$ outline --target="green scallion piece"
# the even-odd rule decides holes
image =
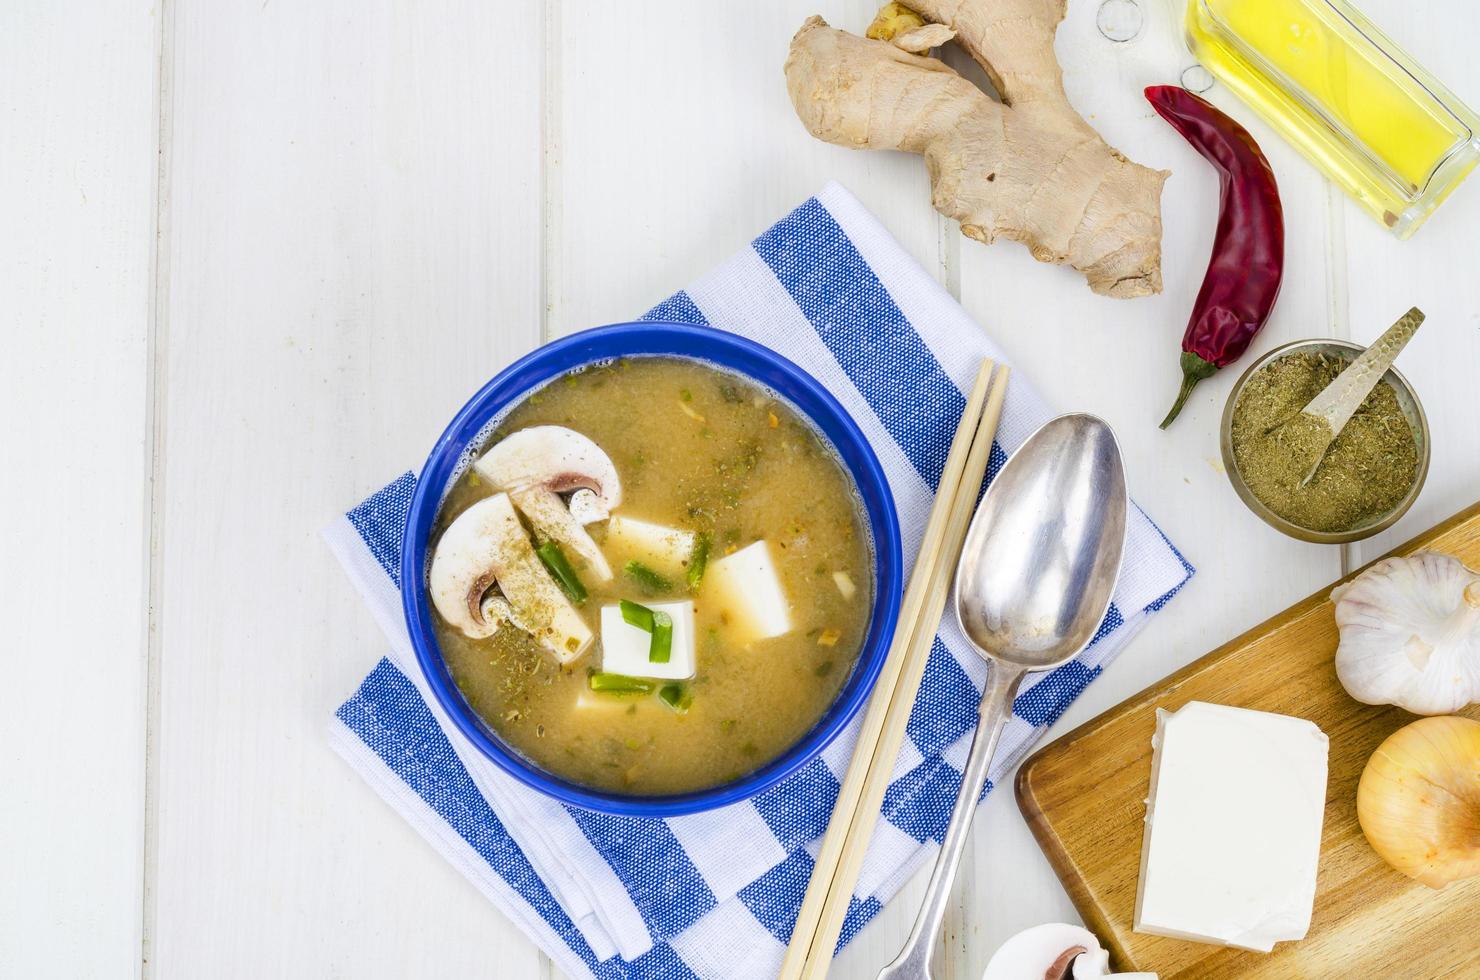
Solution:
[[[671,591],[672,587],[671,582],[644,564],[635,560],[628,560],[624,566],[624,573],[633,580],[645,591],[651,593],[665,593]]]
[[[591,691],[610,693],[633,693],[642,694],[651,693],[657,684],[652,680],[613,673],[599,672],[590,675],[588,681]]]
[[[618,602],[624,621],[649,633],[653,632],[655,615],[654,611],[643,605],[623,599]]]
[[[671,656],[673,625],[672,617],[667,613],[653,610],[640,604],[623,599],[618,602],[624,621],[651,634],[649,653],[649,663],[668,663]]]
[[[690,591],[697,590],[705,573],[711,544],[708,534],[700,533],[696,538],[687,569],[687,583]]]
[[[565,594],[577,605],[581,604],[588,598],[588,593],[556,541],[545,541],[536,550],[537,555]]]
[[[679,684],[668,684],[659,689],[658,695],[660,699],[679,715],[686,715],[693,701],[692,691],[686,686]]]
[[[670,662],[673,628],[672,617],[665,612],[655,611],[653,615],[652,637],[649,652],[649,663],[665,663]]]

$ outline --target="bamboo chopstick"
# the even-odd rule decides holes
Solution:
[[[888,707],[888,714],[865,779],[863,792],[856,806],[846,840],[802,976],[809,980],[826,975],[883,802],[944,607],[966,532],[976,507],[977,493],[986,471],[1007,388],[1009,368],[1002,366],[996,372],[958,488],[949,506],[949,518],[926,593],[925,607],[915,623],[897,686]]]
[[[860,727],[859,738],[816,861],[780,974],[783,980],[824,976],[829,965],[867,844],[871,835],[944,603],[944,594],[986,466],[1007,385],[1006,366],[995,372],[991,360],[983,360],[951,446],[901,608],[899,623],[884,665]]]

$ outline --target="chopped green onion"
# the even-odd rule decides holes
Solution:
[[[693,701],[693,694],[686,686],[674,683],[666,685],[659,690],[658,694],[659,698],[679,715],[686,715]]]
[[[646,632],[652,633],[654,629],[655,612],[643,605],[623,599],[618,602],[624,621]]]
[[[652,692],[657,684],[652,680],[613,673],[599,672],[590,675],[588,681],[591,691],[613,693],[639,693],[644,694]]]
[[[624,572],[646,591],[651,593],[668,592],[672,590],[672,584],[665,578],[646,565],[635,560],[628,560],[624,566]]]
[[[687,584],[691,591],[696,590],[700,584],[706,571],[707,563],[711,543],[708,534],[700,533],[696,537],[694,546],[689,561],[687,572]]]
[[[649,663],[666,663],[670,661],[673,630],[673,621],[671,616],[664,612],[656,611],[652,613],[653,621],[652,637],[649,652]]]
[[[584,602],[589,594],[566,558],[557,542],[551,540],[543,543],[535,550],[539,558],[567,596],[578,605]]]
[[[670,661],[673,627],[672,617],[667,613],[653,610],[640,604],[623,599],[618,602],[624,621],[651,634],[649,653],[649,662],[664,663]]]
[[[673,625],[672,617],[667,613],[653,610],[640,604],[623,599],[618,602],[624,621],[651,634],[649,653],[649,663],[666,663],[670,661],[672,641]]]

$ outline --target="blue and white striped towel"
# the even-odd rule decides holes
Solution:
[[[777,973],[855,736],[856,725],[794,777],[751,800],[712,812],[660,821],[613,817],[563,806],[517,783],[478,754],[448,722],[419,675],[398,600],[398,553],[415,478],[407,472],[328,528],[326,538],[391,640],[391,650],[337,712],[329,733],[336,750],[571,977],[761,978]],[[897,504],[908,569],[979,358],[1001,356],[959,306],[845,189],[831,184],[718,268],[650,312],[647,318],[709,324],[748,336],[788,356],[832,391],[863,429],[883,464]],[[842,934],[844,945],[938,849],[970,742],[986,668],[948,616],[933,647],[901,754]],[[991,775],[999,780],[1147,620],[1185,584],[1193,569],[1139,508],[1133,508],[1121,578],[1113,605],[1093,644],[1077,660],[1030,681],[1017,700]],[[1050,413],[1020,375],[1013,375],[988,476]]]

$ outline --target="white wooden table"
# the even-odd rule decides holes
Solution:
[[[1205,383],[1170,433],[1155,428],[1175,390],[1177,342],[1205,266],[1216,206],[1216,177],[1142,102],[1142,85],[1175,80],[1191,59],[1176,47],[1171,0],[1145,0],[1148,28],[1135,42],[1114,45],[1095,31],[1096,0],[1074,0],[1057,44],[1072,98],[1110,140],[1140,162],[1174,170],[1163,197],[1165,293],[1124,302],[1093,296],[1073,272],[1035,264],[1020,246],[969,243],[929,208],[923,164],[911,156],[846,151],[812,141],[792,116],[780,73],[788,39],[808,13],[860,31],[875,5],[865,0],[750,0],[746,3],[411,0],[12,0],[0,13],[0,308],[6,316],[0,382],[4,707],[0,714],[0,975],[12,977],[553,977],[557,971],[328,750],[323,725],[385,647],[315,532],[338,511],[421,459],[453,410],[507,361],[561,332],[634,316],[736,249],[831,177],[845,182],[961,301],[1057,405],[1101,413],[1119,430],[1135,495],[1200,569],[1195,581],[1058,723],[1062,732],[1480,496],[1480,434],[1474,400],[1480,362],[1479,177],[1410,242],[1396,243],[1219,88],[1211,94],[1260,137],[1282,185],[1290,240],[1284,295],[1256,350],[1315,334],[1369,340],[1412,303],[1431,319],[1400,365],[1422,393],[1433,428],[1434,464],[1424,497],[1392,532],[1345,550],[1297,544],[1262,526],[1235,499],[1219,466],[1215,425],[1237,368]],[[1075,914],[1005,791],[985,804],[943,939],[943,977],[973,977],[1008,933]],[[1460,1],[1363,0],[1369,13],[1472,104],[1480,101],[1480,7]],[[918,879],[839,957],[835,976],[869,978],[903,941],[923,885]]]

